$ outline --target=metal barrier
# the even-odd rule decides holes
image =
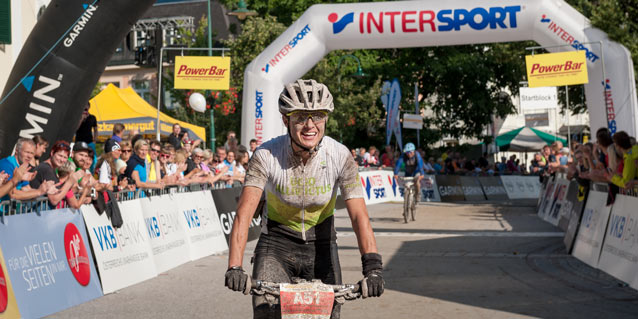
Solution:
[[[170,186],[160,189],[138,189],[134,191],[127,191],[113,192],[118,202],[122,202],[132,200],[148,197],[170,194],[191,192],[229,188],[225,182],[217,182],[214,184],[192,184],[184,186]],[[0,202],[0,216],[6,216],[51,210],[57,209],[68,208],[67,200],[62,200],[59,204],[54,206],[50,204],[48,198],[43,196],[32,200],[24,201],[11,199],[6,201]],[[241,187],[241,184],[235,183],[231,187]]]

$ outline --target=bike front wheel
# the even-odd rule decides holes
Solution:
[[[404,207],[403,211],[404,223],[408,223],[409,221],[409,217],[412,203],[413,199],[412,192],[410,188],[406,188],[405,190],[404,197]]]

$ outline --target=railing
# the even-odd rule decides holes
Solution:
[[[217,182],[214,184],[192,184],[184,186],[170,186],[160,189],[145,189],[141,188],[134,191],[126,191],[114,192],[115,198],[120,202],[161,195],[199,191],[208,190],[223,189],[228,188],[227,184],[223,182]],[[69,208],[66,200],[61,201],[58,205],[50,205],[48,198],[45,195],[31,200],[22,201],[13,199],[0,202],[0,216],[5,216],[43,211],[55,209]],[[238,184],[233,184],[232,187],[238,187]]]

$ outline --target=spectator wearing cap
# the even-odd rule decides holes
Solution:
[[[89,156],[89,152],[90,148],[86,142],[76,142],[73,147],[73,149],[72,156],[68,160],[73,161],[76,166],[76,169],[80,169],[84,166],[87,161]]]
[[[9,192],[9,195],[5,194],[0,200],[9,200],[10,198],[20,200],[29,200],[45,194],[53,187],[53,183],[45,183],[39,188],[33,189],[29,186],[29,182],[18,178],[13,179],[15,170],[24,166],[23,170],[27,169],[34,158],[36,146],[32,139],[19,138],[15,147],[15,155],[4,158],[0,161],[0,172],[4,172],[6,174],[5,179],[7,181],[11,181],[14,185]]]
[[[48,193],[49,204],[54,207],[60,203],[67,195],[71,188],[77,184],[78,179],[82,179],[86,175],[84,171],[80,170],[72,174],[70,178],[67,178],[62,181],[60,180],[58,168],[62,167],[68,160],[70,149],[69,144],[65,141],[58,141],[53,146],[51,150],[49,159],[41,163],[36,169],[36,173],[34,178],[29,185],[32,189],[39,189],[41,185],[47,182],[51,182],[56,185],[56,189],[52,189]],[[88,183],[89,178],[85,178],[84,184]]]
[[[101,155],[97,162],[98,172],[98,182],[96,188],[98,191],[102,191],[106,189],[111,190],[115,187],[118,173],[116,165],[116,161],[120,159],[122,153],[120,144],[113,139],[109,139],[105,145],[106,152]],[[117,190],[121,190],[127,187],[127,180],[123,179],[119,184]]]
[[[162,188],[164,183],[149,183],[147,177],[146,158],[149,148],[148,143],[143,139],[138,139],[134,146],[134,154],[129,158],[124,175],[128,178],[132,180],[137,188]]]

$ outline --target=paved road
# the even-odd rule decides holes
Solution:
[[[385,262],[386,293],[380,298],[359,300],[346,304],[342,309],[342,318],[638,318],[638,292],[605,274],[592,268],[565,254],[560,230],[538,219],[530,202],[517,201],[499,204],[471,204],[423,203],[418,207],[417,221],[406,225],[402,223],[400,204],[381,204],[368,206],[380,251]],[[222,285],[228,255],[208,257],[179,267],[150,280],[54,315],[58,318],[251,318],[251,298],[229,291]],[[345,211],[339,210],[336,215],[340,249],[339,253],[345,282],[353,283],[361,279],[360,255]],[[248,264],[254,243],[250,243],[245,258],[245,268],[251,268]]]

